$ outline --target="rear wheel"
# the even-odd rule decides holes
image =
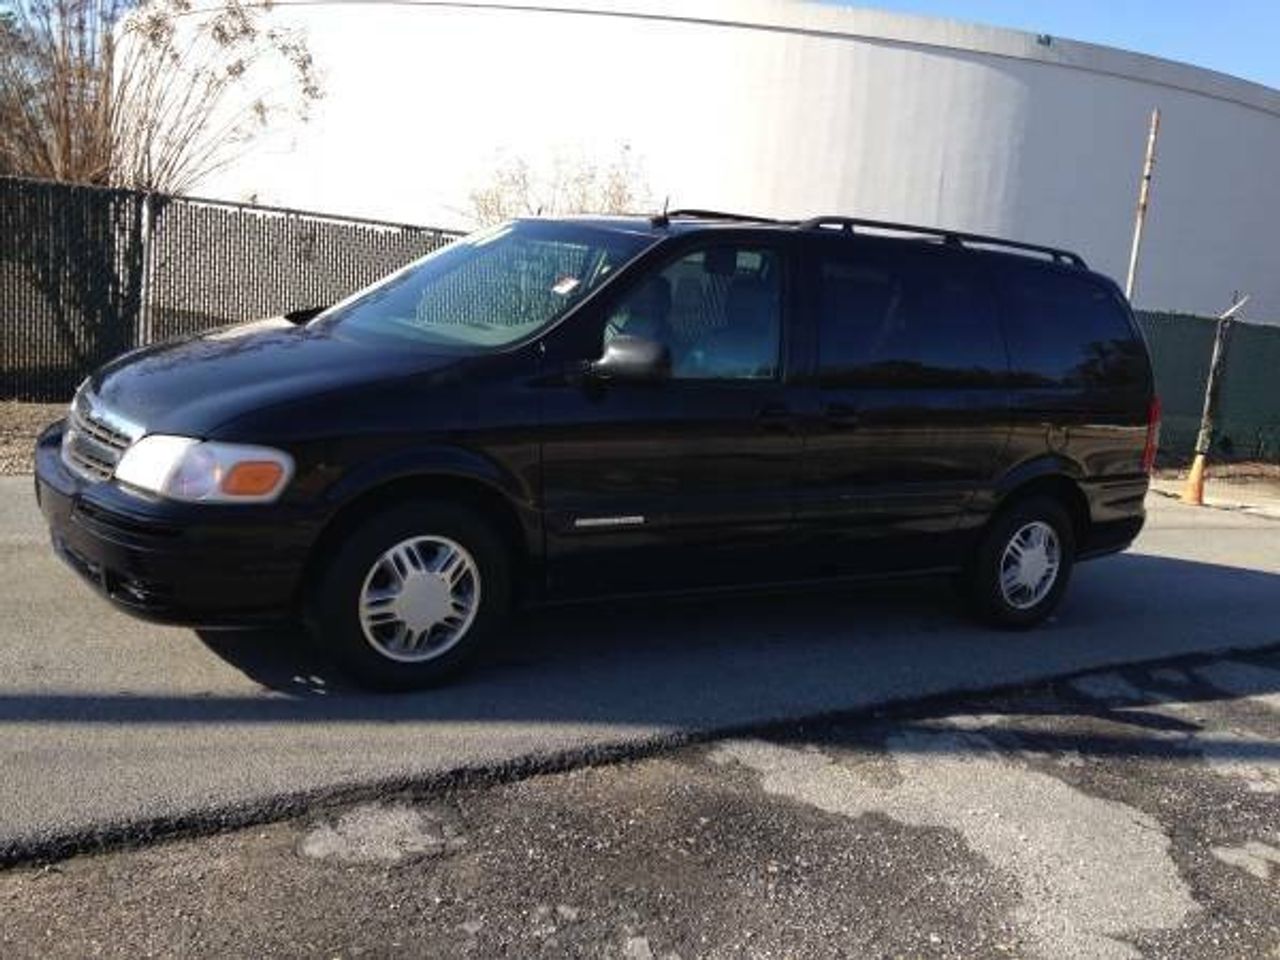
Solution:
[[[990,624],[1010,628],[1026,628],[1041,622],[1055,610],[1064,595],[1073,565],[1075,550],[1074,530],[1068,512],[1058,500],[1045,496],[1033,496],[1014,503],[997,515],[988,528],[968,571],[966,588],[975,613]]]
[[[485,519],[466,507],[437,503],[406,503],[370,517],[345,540],[313,584],[307,615],[312,632],[358,683],[380,689],[414,689],[434,684],[457,672],[483,648],[505,619],[510,602],[510,558],[505,544]]]

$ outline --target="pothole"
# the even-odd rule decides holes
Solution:
[[[466,845],[466,837],[456,817],[448,810],[403,804],[364,804],[341,813],[337,818],[313,826],[299,842],[299,854],[310,859],[333,861],[346,864],[392,864],[454,852]]]

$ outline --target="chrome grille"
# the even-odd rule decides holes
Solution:
[[[105,410],[86,391],[81,391],[73,401],[62,445],[63,462],[75,473],[89,482],[99,482],[109,479],[126,448],[142,433],[140,429],[126,423]]]

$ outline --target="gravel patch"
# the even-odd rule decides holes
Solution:
[[[1013,762],[984,737],[947,728],[944,722],[939,728],[895,731],[884,742],[899,771],[900,782],[885,787],[818,748],[798,749],[757,740],[725,743],[715,755],[721,762],[742,764],[758,773],[764,790],[853,819],[878,811],[895,822],[952,831],[963,837],[967,848],[1017,881],[1019,896],[1013,915],[1043,956],[1122,960],[1139,955],[1123,940],[1132,930],[1162,930],[1180,925],[1196,906],[1170,855],[1170,840],[1156,820],[1125,804],[1089,796],[1057,778]]]
[[[428,807],[415,807],[402,804],[364,804],[345,812],[334,822],[321,822],[302,838],[299,849],[304,856],[320,860],[330,859],[343,863],[396,863],[420,857],[437,855],[465,846],[465,836],[451,817]]]

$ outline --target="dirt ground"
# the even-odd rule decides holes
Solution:
[[[1273,497],[1280,496],[1280,464],[1246,461],[1237,463],[1210,463],[1206,472],[1206,479],[1223,488],[1224,492],[1247,487],[1251,490]],[[1185,481],[1188,474],[1188,466],[1172,468],[1158,468],[1153,479],[1160,481]]]
[[[67,404],[61,403],[46,404],[9,401],[0,401],[0,475],[13,475],[30,473],[32,469],[32,450],[35,438],[44,427],[65,414]]]

